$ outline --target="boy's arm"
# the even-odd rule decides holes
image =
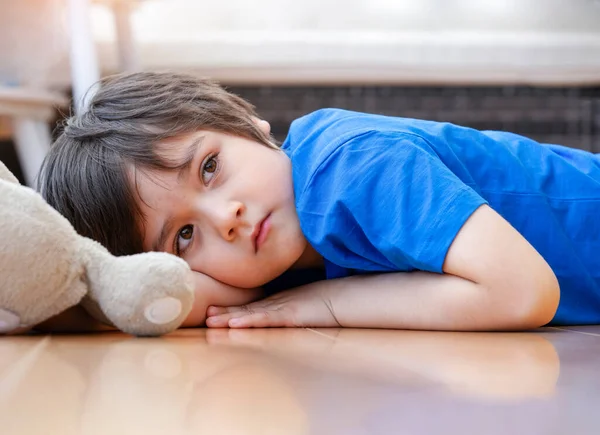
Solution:
[[[231,304],[241,304],[256,300],[264,294],[262,289],[241,289],[221,283],[203,274],[194,272],[194,282],[195,300],[191,311],[180,327],[195,327],[204,325],[206,317],[206,311],[209,304],[225,301]],[[76,305],[30,329],[47,333],[78,333],[95,332],[116,330],[116,328],[100,322],[89,315],[81,305]],[[24,328],[19,333],[28,332]]]
[[[492,209],[483,205],[469,218],[450,247],[443,268],[445,274],[418,272],[358,276],[314,283],[243,307],[211,308],[207,325],[213,327],[313,326],[320,327],[334,326],[409,329],[456,330],[515,330],[539,327],[549,322],[555,314],[559,299],[559,286],[554,274],[546,262],[523,237]]]

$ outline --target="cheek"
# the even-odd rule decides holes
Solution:
[[[262,283],[258,283],[255,276],[258,269],[256,264],[249,263],[247,255],[243,255],[236,249],[236,245],[223,244],[217,243],[213,248],[203,249],[203,252],[188,262],[192,270],[199,272],[225,284],[245,289],[262,285]]]
[[[259,156],[252,159],[254,164],[245,166],[244,169],[248,171],[245,178],[250,180],[253,179],[262,185],[266,186],[267,191],[272,191],[275,187],[279,191],[286,191],[292,189],[291,167],[287,157],[267,148],[264,153]]]
[[[244,256],[231,256],[221,262],[216,262],[208,267],[206,273],[215,279],[231,286],[245,290],[260,287],[271,280],[275,277],[271,270],[272,266],[271,262],[265,264],[259,261],[250,261]]]
[[[244,290],[245,291],[251,288],[260,287],[270,280],[264,277],[262,273],[256,273],[256,267],[246,267],[243,265],[237,265],[226,268],[219,267],[212,276],[216,279],[227,284]]]

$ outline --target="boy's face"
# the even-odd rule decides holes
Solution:
[[[188,262],[192,269],[232,286],[246,288],[259,287],[278,276],[298,262],[308,245],[300,229],[294,203],[291,163],[282,151],[271,149],[252,140],[211,131],[198,131],[161,144],[158,149],[162,156],[180,163],[190,159],[189,167],[183,170],[139,172],[135,175],[142,211],[146,218],[144,226],[144,250],[149,251],[164,251],[178,255]],[[262,128],[269,128],[265,122]]]

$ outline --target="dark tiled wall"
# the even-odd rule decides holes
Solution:
[[[284,140],[290,121],[317,108],[332,107],[398,116],[445,121],[480,129],[504,130],[524,135],[545,143],[555,143],[600,152],[600,87],[574,87],[562,88],[540,87],[411,87],[383,86],[316,87],[229,87],[228,89],[244,97],[254,104],[263,118],[271,122],[275,137],[279,140]]]
[[[327,107],[335,107],[382,114],[452,122],[479,129],[505,130],[524,135],[545,143],[556,143],[600,153],[600,87],[564,87],[560,88],[540,87],[429,87],[376,86],[284,87],[255,86],[251,87],[229,87],[230,90],[244,97],[256,105],[261,116],[271,123],[275,137],[281,141],[285,138],[290,122],[294,119],[316,109]],[[10,143],[0,143],[0,159],[22,179],[16,156]]]

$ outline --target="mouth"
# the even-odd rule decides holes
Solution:
[[[271,226],[271,222],[270,218],[272,213],[269,213],[266,217],[257,224],[252,234],[252,239],[254,244],[255,252],[257,252],[265,241],[270,231]]]

